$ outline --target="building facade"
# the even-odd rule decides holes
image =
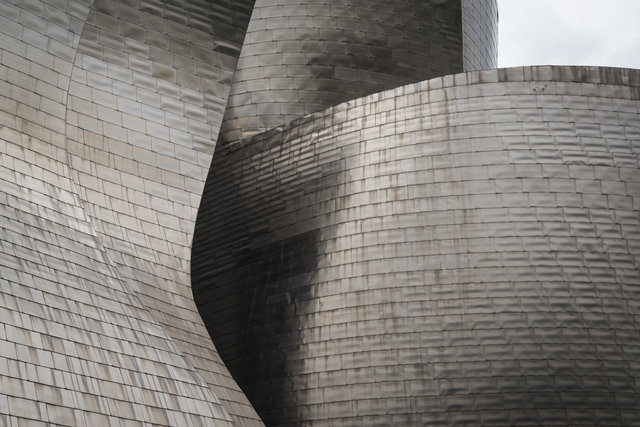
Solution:
[[[294,121],[228,149],[218,145],[203,200],[214,200],[196,228],[192,268],[195,299],[223,359],[267,424],[374,425],[637,425],[640,421],[638,312],[640,275],[640,174],[638,170],[640,73],[636,70],[545,66],[469,72],[409,85],[350,101]]]
[[[497,7],[494,0],[424,1],[273,1],[36,0],[0,3],[0,418],[2,425],[392,425],[640,425],[640,336],[638,324],[640,277],[640,72],[592,67],[530,67],[496,70]]]
[[[0,97],[0,136],[2,157],[0,282],[2,291],[0,345],[0,425],[261,425],[260,419],[220,359],[194,304],[189,275],[191,240],[199,202],[244,34],[251,14],[252,2],[230,1],[38,1],[1,2],[0,7]]]

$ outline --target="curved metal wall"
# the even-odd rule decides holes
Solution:
[[[463,42],[463,63],[465,71],[492,69],[497,67],[498,41],[498,6],[496,0],[462,0],[462,20]]]
[[[199,374],[227,406],[232,417],[255,419],[256,415],[220,360],[194,304],[189,277],[192,234],[198,207],[244,34],[250,16],[252,1],[211,4],[207,1],[192,1],[172,4],[142,1],[134,5],[107,0],[96,0],[83,28],[71,78],[66,116],[69,159],[72,175],[93,226],[109,257],[149,311],[178,346]]]
[[[294,119],[344,101],[412,82],[463,71],[463,49],[465,70],[475,69],[478,64],[496,66],[495,50],[496,0],[469,0],[465,1],[415,0],[385,1],[358,0],[347,2],[336,0],[321,3],[298,0],[257,0],[240,57],[221,131],[221,139],[226,143],[244,139],[281,125]],[[464,43],[473,43],[473,60],[467,60],[467,47],[462,48]],[[483,24],[490,29],[483,32],[478,27]]]
[[[205,1],[166,4],[152,1],[128,2],[98,0],[53,2],[47,0],[0,4],[0,341],[0,424],[111,425],[261,425],[260,420],[221,362],[197,312],[190,288],[189,267],[191,238],[198,204],[252,2],[229,2],[212,5]]]
[[[354,100],[305,117],[231,147],[217,146],[195,234],[192,274],[197,303],[228,367],[267,424],[378,425],[638,425],[640,421],[640,326],[640,72],[635,70],[571,67],[526,67],[446,76]]]

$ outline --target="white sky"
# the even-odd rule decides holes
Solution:
[[[634,68],[640,68],[640,0],[498,0],[499,18],[499,67],[505,67],[523,65],[595,65]]]

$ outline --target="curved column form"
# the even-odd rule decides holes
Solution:
[[[0,414],[1,424],[120,425],[243,425],[262,423],[221,362],[194,306],[189,279],[190,243],[199,199],[251,5],[249,1],[213,6],[204,1],[162,4],[156,2],[72,1],[35,1],[0,4]]]
[[[247,138],[309,113],[315,112],[344,101],[412,82],[463,71],[463,41],[489,45],[473,47],[474,61],[464,61],[465,65],[475,66],[486,52],[489,56],[481,63],[496,66],[495,55],[495,31],[486,31],[476,40],[467,40],[466,35],[481,32],[474,27],[486,18],[488,28],[495,28],[496,14],[486,14],[484,9],[496,11],[496,0],[468,0],[462,1],[420,0],[375,1],[368,0],[309,2],[302,0],[257,0],[240,57],[221,131],[222,142],[228,143]],[[474,20],[461,18],[477,12]]]
[[[347,425],[377,423],[384,425],[634,425],[640,423],[640,169],[640,71],[634,70],[570,67],[529,67],[454,74],[351,101],[310,115],[236,145],[217,147],[194,238],[192,276],[195,299],[225,362],[266,423]]]
[[[495,0],[462,0],[462,20],[463,42],[463,63],[465,71],[492,69],[497,67],[498,45],[498,8]]]

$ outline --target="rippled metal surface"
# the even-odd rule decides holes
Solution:
[[[462,71],[496,67],[497,9],[495,0],[452,1],[430,0],[369,0],[310,2],[303,0],[257,0],[240,57],[222,127],[221,142],[231,143],[268,130],[302,116],[348,100],[405,84]]]
[[[463,62],[465,71],[479,70],[496,68],[497,64],[498,48],[497,44],[498,40],[498,6],[495,0],[462,0],[462,20],[463,42]]]
[[[261,421],[220,360],[193,302],[189,273],[191,238],[199,201],[253,2],[235,2],[77,1],[56,2],[36,0],[0,3],[0,425],[231,425],[261,425]]]
[[[209,386],[227,403],[232,417],[257,417],[219,359],[193,303],[189,273],[191,238],[200,198],[213,151],[240,49],[253,4],[252,0],[228,2],[191,1],[174,4],[146,1],[133,5],[105,0],[96,0],[83,28],[69,87],[67,122],[67,142],[72,175],[94,228],[110,258],[147,308],[175,341]]]
[[[20,0],[0,3],[0,425],[261,425],[245,393],[270,425],[638,425],[640,209],[639,71],[572,67],[529,67],[451,75],[374,94],[403,84],[455,72],[495,67],[497,13],[495,0],[352,2],[252,1]],[[193,288],[198,305],[220,351],[219,356],[194,305],[190,284],[192,232],[197,214]],[[214,144],[222,127],[225,145]]]
[[[569,67],[528,67],[450,75],[347,102],[308,116],[229,148],[217,147],[194,241],[193,285],[197,303],[227,365],[267,424],[368,425],[640,425],[639,365],[640,339],[637,317],[640,307],[640,73],[636,70]]]

